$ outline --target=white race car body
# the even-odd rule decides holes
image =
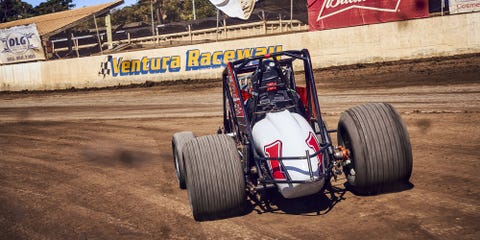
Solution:
[[[270,158],[283,157],[303,157],[303,159],[287,159],[281,160],[285,168],[284,170],[278,160],[273,160],[267,161],[270,170],[274,179],[277,181],[287,180],[287,174],[294,181],[305,181],[305,183],[277,183],[277,188],[284,198],[295,198],[313,194],[321,190],[325,181],[323,173],[322,154],[310,158],[310,165],[306,159],[307,151],[310,156],[319,150],[319,142],[315,135],[313,130],[306,120],[301,115],[284,110],[280,112],[270,112],[266,114],[265,118],[256,123],[253,127],[252,133],[257,152],[262,153],[264,157]],[[288,174],[284,172],[286,170]]]

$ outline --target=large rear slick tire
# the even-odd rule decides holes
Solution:
[[[187,131],[183,132],[179,132],[174,134],[172,138],[172,143],[173,157],[176,174],[177,179],[179,184],[180,189],[185,189],[186,187],[186,175],[184,159],[183,157],[182,150],[185,144],[186,143],[191,140],[195,138],[195,136],[192,132]]]
[[[337,138],[339,145],[344,146],[351,151],[351,163],[343,168],[349,184],[356,193],[364,195],[399,190],[409,185],[409,180],[412,170],[412,151],[408,133],[404,124],[399,114],[390,104],[382,103],[371,103],[351,108],[341,114],[338,126]]]
[[[231,137],[224,135],[211,135],[197,138],[188,142],[185,147],[184,152],[184,157],[186,165],[187,178],[186,185],[194,219],[198,221],[209,220],[238,216],[243,212],[246,201],[245,181],[240,158],[235,142]]]

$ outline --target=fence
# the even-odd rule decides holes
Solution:
[[[156,28],[156,32],[153,36],[132,37],[129,32],[122,31],[114,37],[113,44],[114,48],[109,50],[105,37],[105,33],[100,33],[98,36],[94,34],[78,36],[71,36],[70,41],[68,37],[52,41],[52,51],[54,58],[60,58],[68,56],[75,56],[77,57],[94,54],[99,52],[106,53],[118,52],[132,46],[136,48],[147,48],[177,46],[198,43],[246,38],[262,35],[262,36],[298,32],[308,31],[308,25],[296,20],[284,20],[280,19],[273,21],[263,21],[243,24],[229,25],[224,21],[222,25],[215,28],[210,28],[198,30],[192,30],[191,24],[187,25],[185,31],[166,34],[162,34],[160,28]],[[102,43],[102,48],[100,49],[97,36]],[[67,55],[72,52],[74,54]]]

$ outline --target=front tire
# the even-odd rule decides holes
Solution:
[[[412,170],[412,151],[408,133],[404,124],[399,114],[390,104],[384,103],[371,103],[351,108],[342,114],[339,121],[337,134],[338,144],[350,149],[352,162],[343,168],[348,182],[355,192],[362,194],[375,194],[393,190],[408,183]]]
[[[185,148],[184,154],[186,166],[187,178],[187,190],[194,218],[198,221],[209,220],[237,216],[243,212],[246,201],[245,181],[240,158],[236,145],[233,139],[226,135],[212,135],[197,138],[188,142]]]

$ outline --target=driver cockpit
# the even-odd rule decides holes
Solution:
[[[290,111],[305,115],[305,108],[300,100],[295,88],[291,83],[291,65],[282,66],[278,61],[268,59],[260,62],[258,68],[252,75],[251,79],[253,88],[251,94],[253,95],[246,102],[246,110],[249,115],[252,122],[253,123],[262,119],[267,112],[273,112],[282,111],[286,109]]]

